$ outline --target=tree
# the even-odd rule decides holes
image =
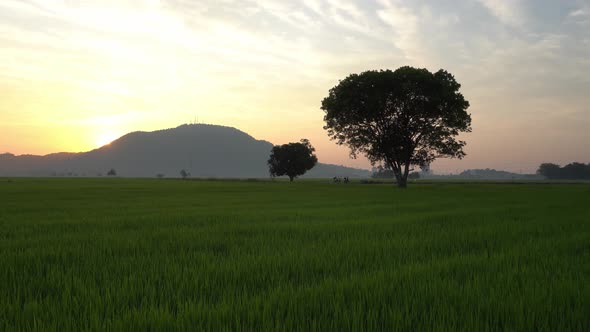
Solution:
[[[418,69],[410,67],[402,67],[394,71],[389,70],[371,71],[350,75],[329,91],[329,95],[322,102],[322,109],[325,113],[324,118],[328,135],[340,145],[347,145],[350,149],[351,156],[355,158],[360,153],[364,154],[373,165],[382,164],[393,171],[399,187],[406,188],[408,176],[414,166],[424,167],[439,157],[461,158],[465,156],[463,148],[466,143],[455,138],[461,132],[471,132],[471,115],[465,111],[470,105],[459,91],[460,85],[451,74],[444,70],[432,73],[425,69]]]
[[[552,180],[553,179],[580,180],[590,179],[590,164],[586,164],[578,162],[573,162],[561,168],[559,165],[551,163],[542,163],[536,173],[544,176],[548,179]]]
[[[180,174],[182,178],[183,179],[187,179],[185,178],[190,177],[191,174],[186,170],[184,169],[183,168],[180,172]]]
[[[544,176],[548,179],[557,179],[561,177],[561,169],[559,165],[551,163],[544,163],[540,165],[538,171],[537,169],[537,174]]]
[[[108,171],[107,176],[116,176],[117,174],[115,169],[113,168],[112,168]]]
[[[272,177],[287,175],[292,183],[295,177],[305,174],[305,172],[313,168],[317,162],[317,156],[314,154],[315,150],[307,139],[303,139],[299,142],[273,146],[270,157],[268,161],[269,170]]]
[[[585,164],[578,162],[574,162],[569,164],[568,164],[562,168],[561,169],[561,173],[562,171],[564,179],[577,180],[586,179],[590,179],[590,174],[587,173],[587,167]]]

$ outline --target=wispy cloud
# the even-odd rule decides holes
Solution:
[[[418,35],[418,29],[419,19],[410,8],[403,6],[399,1],[385,0],[380,0],[379,2],[384,8],[377,10],[378,17],[385,23],[393,29],[394,36],[392,40],[393,44],[406,55],[407,58],[411,60],[419,60],[420,55],[419,45],[421,36]]]
[[[522,7],[522,0],[477,0],[484,6],[489,10],[491,14],[504,24],[515,27],[521,27],[525,24],[526,18],[523,12]]]
[[[586,0],[563,0],[558,3],[531,0],[423,1],[395,0],[308,0],[294,1],[272,0],[141,0],[94,1],[2,0],[0,4],[0,84],[3,94],[0,104],[0,119],[3,124],[41,123],[50,113],[56,124],[90,123],[97,119],[125,119],[125,126],[131,126],[134,117],[142,127],[131,130],[172,126],[197,112],[206,120],[240,127],[260,137],[281,140],[300,137],[302,129],[315,139],[319,151],[338,163],[349,163],[345,149],[335,150],[322,131],[322,114],[318,107],[322,96],[340,79],[352,72],[381,68],[394,68],[408,64],[436,70],[444,67],[456,75],[472,105],[475,131],[470,138],[470,155],[465,162],[475,164],[484,158],[484,133],[505,128],[507,137],[517,137],[517,128],[536,126],[531,135],[543,143],[542,131],[569,132],[568,136],[587,137],[579,126],[572,126],[574,117],[590,118],[587,92],[590,87],[590,38],[587,33],[590,22],[590,9]],[[514,125],[502,125],[509,117]],[[564,143],[579,147],[573,140]]]

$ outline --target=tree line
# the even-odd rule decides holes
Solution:
[[[553,179],[574,180],[590,180],[590,163],[586,164],[578,162],[574,162],[561,167],[557,164],[549,163],[544,163],[539,166],[537,173],[544,176],[548,179],[553,180]]]

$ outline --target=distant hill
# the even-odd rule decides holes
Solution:
[[[78,153],[57,153],[44,156],[0,154],[0,176],[103,176],[112,168],[116,170],[118,176],[129,177],[154,177],[158,174],[163,174],[167,177],[179,177],[180,169],[186,169],[195,177],[238,178],[264,178],[269,176],[267,162],[273,143],[257,139],[235,128],[215,125],[194,124],[180,126],[176,128],[149,132],[133,132],[121,137],[110,144],[88,152]],[[368,170],[319,163],[304,177],[329,177],[336,176],[365,177],[371,175]]]

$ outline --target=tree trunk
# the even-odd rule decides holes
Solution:
[[[396,180],[395,185],[396,183],[399,187],[402,181],[402,177],[400,173],[401,172],[395,171],[394,172],[395,178]]]
[[[399,188],[405,188],[403,189],[407,188],[407,176],[403,176],[399,179],[401,180],[398,180],[397,184]]]
[[[401,177],[400,170],[398,167],[396,167],[395,163],[391,162],[387,162],[389,166],[389,167],[393,172],[396,180],[395,184],[399,185]]]
[[[398,187],[401,188],[407,188],[407,182],[409,174],[409,163],[406,163],[404,167],[403,173],[399,172],[401,173],[398,179]]]

